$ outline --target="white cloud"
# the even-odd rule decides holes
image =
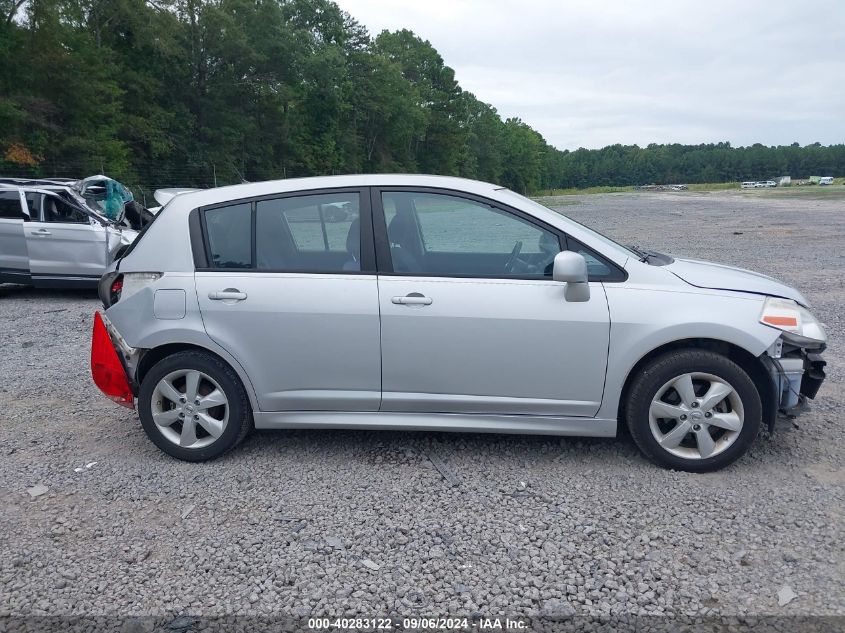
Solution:
[[[338,0],[339,4],[375,34],[384,29],[408,28],[433,44],[456,73],[461,86],[495,107],[504,116],[520,116],[559,148],[598,147],[611,143],[708,142],[727,140],[734,144],[845,143],[845,88],[840,80],[845,74],[845,2],[828,0],[800,4],[759,0],[668,1],[530,0]]]

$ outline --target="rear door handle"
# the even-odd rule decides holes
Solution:
[[[228,288],[222,291],[217,291],[209,292],[208,297],[211,300],[217,300],[224,301],[228,300],[233,301],[239,301],[247,299],[247,293],[234,289]]]
[[[46,229],[42,228],[34,231],[31,231],[31,235],[36,236],[50,236],[51,232]]]
[[[391,299],[393,304],[402,305],[431,305],[434,301],[430,298],[425,296],[420,293],[411,293],[405,296],[396,296]]]

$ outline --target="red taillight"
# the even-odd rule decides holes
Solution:
[[[110,287],[110,295],[111,305],[119,301],[123,287],[123,277],[119,276],[118,278],[114,280]]]
[[[95,312],[92,337],[91,360],[91,366],[92,378],[99,389],[112,400],[124,406],[134,409],[134,398],[123,366],[118,357],[110,336],[99,312]]]

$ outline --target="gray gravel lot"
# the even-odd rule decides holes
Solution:
[[[385,615],[390,614],[845,614],[845,554],[843,550],[843,306],[845,302],[845,199],[732,193],[615,194],[546,199],[567,214],[625,242],[764,271],[802,288],[829,331],[828,378],[810,414],[759,438],[751,454],[721,473],[702,475],[663,471],[642,460],[627,435],[611,441],[491,435],[326,431],[255,432],[239,449],[210,464],[183,464],[159,452],[144,435],[134,413],[108,402],[92,385],[88,368],[89,336],[97,300],[93,293],[45,291],[0,285],[0,614],[119,614],[175,616],[181,614]],[[452,488],[427,457],[433,450],[461,481]],[[780,607],[777,593],[787,585],[797,596]],[[28,487],[45,484],[47,493],[31,499]]]

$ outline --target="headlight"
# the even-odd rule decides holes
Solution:
[[[801,345],[812,343],[816,344],[826,342],[827,336],[821,324],[807,309],[792,300],[774,297],[767,297],[760,318],[760,322],[765,325],[770,326],[783,331],[785,339],[793,343]]]

